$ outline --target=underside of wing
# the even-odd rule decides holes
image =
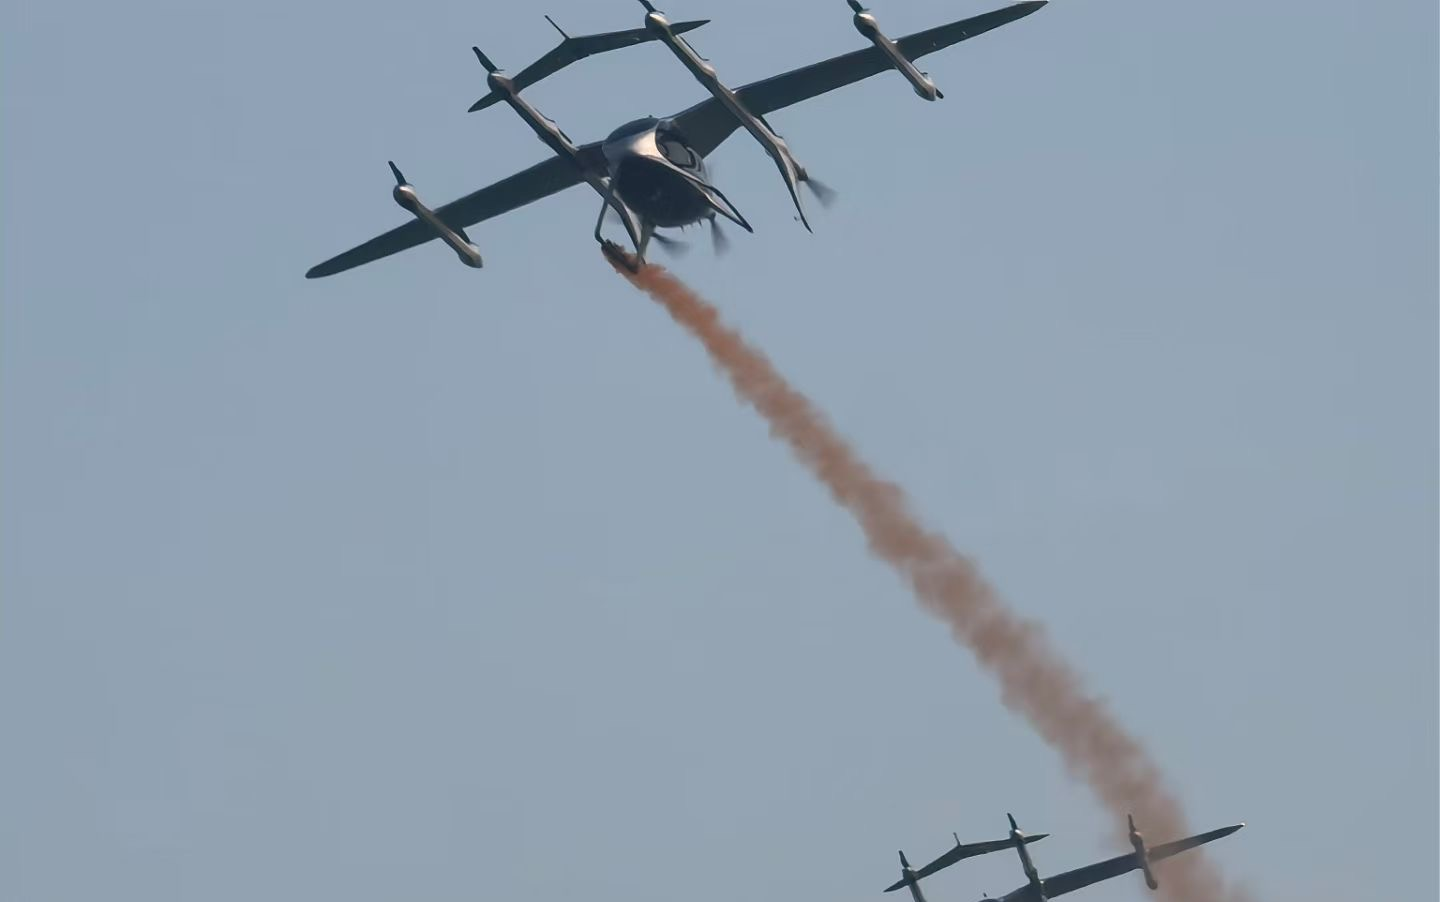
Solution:
[[[1013,847],[1015,841],[1008,839],[958,845],[917,871],[915,876],[923,878],[963,860]],[[1028,844],[1044,839],[1049,834],[1036,834],[1024,837],[1024,842]]]
[[[1048,878],[1043,881],[1046,896],[1052,898],[1139,868],[1141,864],[1138,855],[1134,852]],[[1167,858],[1231,834],[1242,828],[1243,824],[1221,828],[1151,848],[1148,854],[1152,862]]]
[[[889,70],[892,64],[879,48],[871,46],[744,86],[735,92],[749,111],[760,116]],[[1010,6],[899,38],[894,42],[907,59],[913,60],[1031,14],[1046,4],[1047,0],[1029,0]],[[704,156],[714,151],[740,124],[716,99],[711,98],[677,115],[675,122],[690,144]]]
[[[1046,897],[1053,897],[1074,891],[1097,882],[1112,878],[1136,869],[1140,866],[1139,858],[1133,852],[1047,878],[1043,882]]]
[[[580,183],[582,174],[570,162],[557,156],[539,163],[509,177],[435,209],[435,215],[452,228],[458,230],[505,213]],[[307,278],[325,277],[393,254],[437,238],[437,233],[418,220],[412,220],[311,268],[306,274]],[[582,152],[593,149],[588,145]]]
[[[925,878],[966,859],[1014,847],[1014,840],[1007,839],[965,844],[958,844],[915,872],[915,878]],[[1024,837],[1024,842],[1028,844],[1046,838],[1049,834],[1035,834]],[[893,891],[904,886],[906,881],[902,880],[889,887],[886,891]]]
[[[655,35],[643,27],[634,29],[591,35],[573,37],[566,35],[561,44],[548,53],[535,63],[521,71],[515,78],[516,89],[523,89],[571,64],[589,56],[616,50],[655,40]],[[675,23],[671,27],[676,34],[682,34],[706,24],[708,19]]]
[[[1149,857],[1151,861],[1158,861],[1235,833],[1242,828],[1245,824],[1239,824],[1221,828],[1172,842],[1153,847],[1149,851]]]
[[[513,77],[515,90],[523,90],[571,65],[587,57],[628,47],[655,40],[655,36],[644,27],[628,30],[572,37],[561,32],[563,39],[561,43]],[[504,100],[502,95],[492,91],[469,107],[472,113]],[[697,20],[672,24],[672,30],[678,34],[685,33],[706,24],[709,20]]]

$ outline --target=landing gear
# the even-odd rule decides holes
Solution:
[[[635,227],[635,215],[622,202],[617,200],[616,190],[612,181],[602,203],[594,232],[594,236],[600,244],[605,255],[613,262],[632,273],[637,273],[644,264],[644,254],[653,230],[653,224],[641,223],[638,236]],[[632,240],[636,242],[637,252],[634,256],[628,253],[616,243],[605,238],[601,232],[606,213],[613,210],[620,218]]]

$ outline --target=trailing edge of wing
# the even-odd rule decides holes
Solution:
[[[916,870],[914,875],[916,879],[924,878],[966,859],[981,855],[1014,847],[1014,841],[1008,838],[1003,840],[986,841],[972,844],[958,844],[928,864]],[[1024,837],[1024,842],[1028,844],[1045,838],[1050,834],[1035,834]],[[904,887],[908,882],[903,879],[886,888],[884,892],[892,892]]]
[[[1245,824],[1241,823],[1154,847],[1149,850],[1149,857],[1152,861],[1161,860],[1232,834],[1243,828]]]
[[[513,79],[516,90],[522,90],[574,63],[589,56],[621,49],[654,40],[655,36],[643,28],[574,37],[562,33],[563,41],[539,59],[519,72]],[[492,91],[469,107],[470,112],[481,110],[503,100],[503,96]],[[678,34],[690,31],[707,24],[709,20],[697,20],[673,24],[672,30]]]
[[[872,46],[752,83],[738,89],[736,93],[749,111],[760,116],[892,69],[890,58],[877,47]],[[906,58],[913,60],[1034,13],[1046,4],[1049,0],[1027,0],[966,19],[939,26],[899,38],[894,42]],[[717,100],[712,98],[695,105],[674,117],[677,127],[702,157],[714,151],[740,124]]]
[[[934,861],[917,870],[916,874],[917,878],[927,877],[965,859],[1014,847],[1014,840],[1008,839],[988,841],[978,843],[958,845],[940,856]],[[1026,845],[1046,838],[1049,834],[1026,835],[1023,840]]]

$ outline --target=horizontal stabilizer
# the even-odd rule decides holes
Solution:
[[[968,858],[1015,847],[1015,840],[1008,839],[966,844],[960,843],[928,864],[915,871],[914,876],[917,879],[926,877]],[[1035,834],[1023,837],[1024,844],[1028,844],[1045,838],[1050,834]],[[903,879],[886,888],[884,892],[892,892],[907,885],[908,880]]]
[[[624,48],[655,40],[656,36],[643,28],[581,36],[569,36],[550,20],[563,37],[561,43],[515,76],[513,82],[516,90],[520,91],[580,60],[590,56]],[[503,96],[492,91],[469,108],[471,112],[483,109],[503,100]],[[672,24],[672,30],[678,34],[685,33],[706,24],[710,20],[697,20]]]

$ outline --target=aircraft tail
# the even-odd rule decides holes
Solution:
[[[972,843],[963,843],[955,836],[955,846],[919,869],[905,872],[906,876],[886,888],[884,892],[893,892],[907,885],[907,878],[922,879],[966,859],[1042,840],[1049,835],[1044,833],[1024,836],[1018,842],[1013,836],[1007,839]]]
[[[587,57],[633,46],[657,39],[646,28],[587,35],[569,35],[547,14],[546,19],[563,38],[559,44],[536,61],[518,72],[512,80],[515,90],[520,91]],[[676,34],[682,34],[706,24],[710,20],[694,20],[671,24],[671,31]],[[472,113],[504,100],[503,96],[492,91],[469,108]],[[482,64],[491,72],[496,71],[481,55]]]

